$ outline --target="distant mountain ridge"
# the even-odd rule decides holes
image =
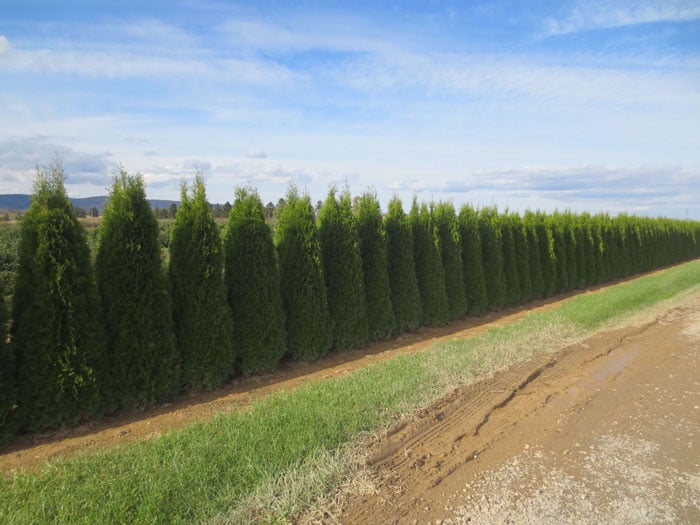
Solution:
[[[26,211],[29,207],[31,203],[31,196],[28,194],[6,194],[0,196],[0,209],[4,210],[21,211]],[[87,211],[94,207],[98,209],[101,214],[108,198],[107,196],[93,196],[95,197],[75,198],[69,198],[74,207],[84,208]],[[152,208],[169,208],[173,203],[179,206],[179,201],[156,199],[149,199],[148,201]]]

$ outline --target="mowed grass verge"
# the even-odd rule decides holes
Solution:
[[[428,351],[381,362],[341,379],[314,382],[290,391],[274,394],[252,405],[248,410],[218,417],[144,441],[105,451],[52,462],[39,471],[0,476],[0,523],[121,523],[283,521],[341,482],[351,469],[350,450],[362,437],[427,404],[454,387],[527,358],[536,352],[555,350],[614,321],[700,285],[700,261],[695,261],[590,294],[583,294],[566,301],[557,309],[532,313],[513,324],[489,330],[481,336],[439,344]]]

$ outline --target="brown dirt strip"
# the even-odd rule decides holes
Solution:
[[[343,376],[353,371],[402,354],[410,354],[425,350],[437,342],[470,337],[484,332],[493,327],[514,322],[527,313],[554,308],[567,298],[582,293],[594,293],[609,286],[640,277],[636,276],[592,288],[542,300],[534,301],[518,307],[490,313],[478,318],[467,318],[438,328],[422,328],[413,333],[404,334],[390,341],[374,343],[363,348],[341,353],[335,353],[312,363],[288,361],[282,362],[278,370],[269,374],[235,379],[218,390],[180,396],[171,402],[140,411],[124,411],[75,427],[59,429],[41,433],[21,435],[0,450],[0,471],[9,472],[17,469],[38,467],[48,460],[85,451],[93,451],[159,435],[169,430],[210,418],[221,413],[227,413],[245,408],[253,401],[280,390],[287,390],[309,381]]]

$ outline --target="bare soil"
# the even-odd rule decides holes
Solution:
[[[481,382],[460,388],[431,407],[396,425],[369,447],[370,489],[347,496],[341,514],[323,516],[320,520],[327,523],[419,523],[448,524],[481,523],[700,523],[700,293],[695,293],[644,326],[631,326],[600,334],[552,355],[542,355]]]

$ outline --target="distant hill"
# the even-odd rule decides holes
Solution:
[[[0,209],[5,210],[20,211],[24,211],[29,208],[31,201],[31,196],[27,194],[10,194],[6,195],[0,195]],[[87,211],[94,207],[98,208],[100,215],[107,200],[107,196],[93,196],[95,197],[75,198],[71,198],[70,200],[74,207],[80,207]],[[174,203],[179,206],[179,201],[153,199],[155,200],[149,200],[151,207],[163,208],[167,209]]]

